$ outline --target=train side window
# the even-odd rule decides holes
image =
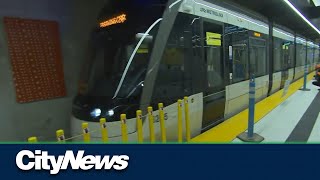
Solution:
[[[207,88],[206,92],[209,94],[223,89],[224,87],[224,73],[223,68],[224,70],[223,59],[223,35],[222,37],[223,31],[223,25],[221,24],[217,24],[205,21],[203,22],[204,38],[204,51],[207,73],[207,84],[206,88]]]
[[[230,68],[230,72],[228,73],[232,73],[232,83],[235,83],[243,81],[249,79],[249,74],[248,47],[248,30],[244,28],[238,27],[233,25],[225,24],[225,44],[226,50],[225,52],[227,56],[226,61]]]
[[[161,101],[165,104],[170,104],[176,102],[176,100],[186,95],[191,95],[192,89],[192,74],[187,70],[191,62],[188,53],[192,52],[192,39],[191,41],[192,28],[191,24],[194,19],[193,16],[185,14],[180,13],[176,18],[175,22],[169,36],[159,67],[152,98],[152,103],[157,103]]]

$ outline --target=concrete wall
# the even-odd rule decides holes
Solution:
[[[71,109],[72,99],[77,91],[77,85],[80,69],[85,56],[86,47],[88,39],[88,34],[91,28],[95,24],[95,19],[100,9],[104,4],[106,0],[27,0],[12,0],[8,1],[0,1],[0,97],[0,141],[25,141],[28,136],[38,136],[40,140],[45,141],[55,140],[55,131],[60,128],[65,129],[68,136],[69,134]],[[8,54],[6,39],[2,18],[4,16],[11,16],[25,18],[52,20],[58,21],[60,26],[61,43],[62,47],[65,81],[67,89],[67,97],[63,98],[24,104],[18,104],[16,100],[10,61]]]

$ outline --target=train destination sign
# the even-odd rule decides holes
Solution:
[[[107,20],[100,23],[100,27],[103,28],[113,25],[118,24],[124,23],[127,19],[127,15],[126,14],[122,14],[118,16]]]

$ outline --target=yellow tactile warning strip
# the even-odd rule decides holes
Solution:
[[[232,142],[239,134],[243,132],[247,129],[248,115],[248,108],[238,114],[209,130],[192,139],[191,142],[194,143],[221,143]],[[286,96],[282,97],[283,89],[256,104],[255,111],[255,123],[259,121],[270,112],[298,90],[303,86],[303,78],[302,78],[290,85],[289,89]],[[314,75],[314,71],[308,75],[308,81],[312,80]]]

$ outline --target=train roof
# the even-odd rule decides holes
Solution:
[[[315,41],[320,35],[312,28],[299,16],[282,1],[276,0],[261,1],[253,0],[203,0],[206,2],[214,4],[232,11],[238,12],[256,20],[266,23],[270,21],[274,22],[274,27],[279,29],[290,34],[296,34],[298,36],[311,41]],[[115,4],[122,6],[136,6],[163,6],[167,5],[168,0],[129,0],[131,1],[123,0],[119,0],[115,1],[109,1],[101,12],[98,19],[111,15],[109,13],[114,11]],[[192,1],[199,1],[197,0],[189,0]]]
[[[306,38],[307,39],[313,40],[313,41],[319,38],[320,38],[320,35],[311,27],[299,16],[290,8],[286,5],[284,1],[274,0],[259,1],[255,0],[229,0],[231,1],[238,4],[248,8],[259,13],[278,24],[286,27],[292,30],[296,33]]]

